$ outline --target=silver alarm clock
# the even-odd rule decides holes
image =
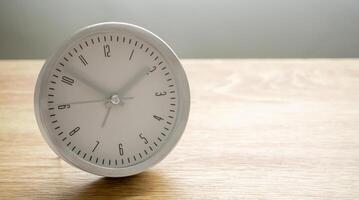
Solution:
[[[178,58],[168,45],[154,34],[140,27],[131,24],[110,22],[92,25],[84,28],[75,34],[52,56],[46,61],[39,74],[35,90],[35,110],[36,118],[42,134],[53,151],[64,160],[74,166],[91,173],[103,176],[116,177],[128,176],[142,172],[162,160],[174,147],[179,140],[185,128],[189,114],[190,104],[190,95],[189,86],[185,72]]]

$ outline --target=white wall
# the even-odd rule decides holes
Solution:
[[[237,1],[187,0],[175,1],[165,0],[125,1],[109,0],[105,1],[67,0],[0,0],[0,58],[44,58],[50,55],[61,42],[77,29],[90,24],[106,21],[122,21],[136,24],[144,27],[157,34],[170,44],[179,55],[184,58],[231,58],[242,57],[246,58],[291,57],[359,57],[359,1],[351,0],[251,0]]]

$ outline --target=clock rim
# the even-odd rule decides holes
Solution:
[[[174,148],[183,134],[189,117],[190,103],[190,90],[185,71],[177,56],[167,43],[153,33],[141,27],[132,24],[120,22],[104,22],[87,26],[76,32],[64,42],[62,46],[56,50],[56,52],[46,60],[38,76],[35,88],[34,99],[35,116],[38,126],[43,137],[52,150],[60,157],[68,163],[87,172],[101,176],[112,177],[124,177],[140,173],[154,166],[166,157]],[[89,35],[101,32],[102,31],[106,32],[115,31],[123,31],[132,33],[137,37],[145,41],[154,47],[163,56],[170,66],[175,78],[179,97],[178,108],[175,125],[168,137],[166,142],[152,155],[142,162],[123,168],[110,168],[99,166],[84,160],[60,145],[56,140],[55,136],[51,137],[50,135],[52,132],[48,130],[43,114],[40,108],[40,104],[43,104],[40,99],[42,92],[44,92],[48,85],[44,82],[54,65],[65,49],[72,45],[76,41],[86,37]]]

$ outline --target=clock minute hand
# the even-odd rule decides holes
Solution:
[[[127,82],[118,90],[114,93],[116,94],[121,98],[123,98],[124,95],[137,83],[149,72],[150,68],[149,67],[145,67],[140,70]]]
[[[76,79],[78,80],[89,87],[106,97],[108,96],[109,92],[108,92],[103,88],[96,84],[83,77],[83,76],[78,73],[77,74],[74,70],[70,69],[72,67],[66,67],[66,69],[64,71],[68,73]]]
[[[142,79],[149,70],[149,69],[150,68],[147,67],[143,68],[134,75],[130,80],[126,82],[123,87],[113,94],[111,95],[110,99],[115,96],[120,99],[123,99],[125,94],[129,90],[138,82]],[[104,128],[106,124],[108,118],[111,111],[112,107],[113,104],[109,103],[108,106],[104,119],[102,122],[101,127]],[[118,104],[123,105],[124,103],[123,101],[119,101]]]

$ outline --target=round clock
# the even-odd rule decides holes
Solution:
[[[190,100],[189,85],[183,68],[178,58],[168,45],[154,34],[140,27],[124,23],[102,23],[83,28],[75,34],[51,57],[45,63],[38,77],[35,92],[35,111],[37,122],[44,138],[55,153],[64,160],[74,166],[91,173],[103,176],[116,177],[128,176],[142,172],[162,160],[174,147],[180,138],[185,128],[189,114]]]

